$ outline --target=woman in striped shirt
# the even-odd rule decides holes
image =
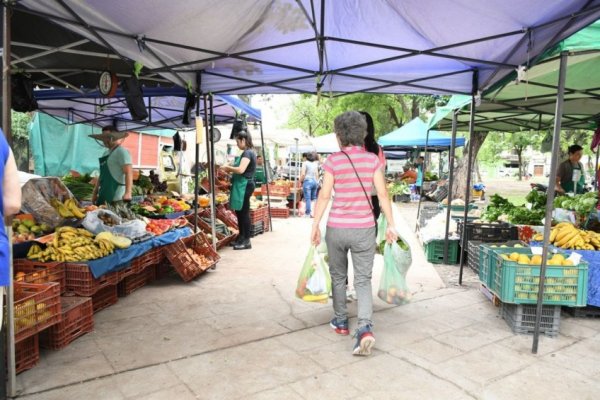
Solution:
[[[376,227],[370,193],[375,187],[381,208],[388,222],[386,237],[389,243],[398,239],[380,161],[378,156],[364,150],[364,140],[367,133],[367,123],[365,117],[356,111],[348,111],[335,118],[334,127],[341,151],[328,157],[323,166],[324,173],[323,184],[317,202],[311,236],[312,243],[318,245],[321,240],[319,224],[334,190],[335,194],[327,223],[326,242],[329,254],[329,263],[332,280],[334,317],[330,324],[337,334],[348,335],[349,331],[346,301],[346,282],[348,271],[348,263],[347,252],[351,252],[354,270],[354,287],[356,291],[358,306],[358,324],[356,335],[357,340],[353,350],[354,355],[369,355],[375,341],[372,329],[372,293],[371,280],[376,245],[374,240]]]

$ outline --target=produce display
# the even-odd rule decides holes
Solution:
[[[546,206],[545,201],[541,196],[546,196],[536,191],[531,191],[526,198],[533,201],[531,209],[529,209],[524,205],[516,206],[508,200],[497,194],[491,196],[489,205],[482,215],[482,219],[488,222],[509,222],[518,225],[541,225],[541,221],[545,216],[545,212]]]
[[[55,231],[53,241],[46,243],[46,249],[42,250],[41,245],[35,244],[31,247],[27,255],[28,259],[43,262],[53,261],[68,262],[79,262],[97,259],[111,254],[115,248],[128,248],[131,244],[131,240],[127,238],[114,235],[109,232],[102,232],[95,236],[85,229],[69,227],[60,227]]]
[[[152,201],[144,201],[138,204],[135,204],[130,207],[133,212],[143,216],[163,216],[169,214],[178,213],[190,210],[191,206],[182,200],[170,199],[165,196],[161,196]]]
[[[424,181],[428,181],[426,182],[433,181],[438,181],[439,179],[438,175],[429,171],[426,171],[424,177]]]
[[[22,303],[16,304],[14,308],[15,330],[17,332],[34,326],[47,320],[52,317],[52,312],[46,310],[48,306],[43,302],[37,302],[33,299],[29,299]]]
[[[153,219],[149,220],[146,226],[146,231],[154,234],[159,235],[163,234],[172,229],[185,226],[188,222],[184,219]]]
[[[63,177],[62,181],[76,199],[81,200],[91,200],[94,188],[94,184],[91,183],[92,179],[89,174],[80,175],[76,173],[72,173]]]
[[[555,198],[553,204],[555,209],[559,208],[574,211],[579,214],[586,216],[595,209],[598,202],[598,192],[589,192],[584,194],[573,196],[560,196]]]
[[[541,265],[542,261],[542,255],[532,255],[530,256],[526,254],[516,253],[517,252],[509,254],[501,254],[501,256],[504,260],[516,262],[522,265]],[[547,261],[547,265],[556,266],[573,266],[574,264],[570,259],[566,259],[563,255],[559,254],[555,254]]]
[[[388,184],[388,193],[390,196],[401,195],[410,195],[411,193],[409,185],[405,182],[396,182]]]
[[[550,242],[556,246],[564,249],[587,250],[600,250],[600,233],[579,229],[570,223],[564,222],[558,224],[552,228],[550,236]],[[543,241],[543,235],[538,234],[534,236],[533,240],[538,241]]]
[[[12,223],[13,234],[13,238],[12,240],[14,244],[20,243],[27,242],[52,231],[52,229],[47,225],[43,223],[38,225],[33,217],[34,216],[26,215],[28,216],[22,215],[15,218]]]

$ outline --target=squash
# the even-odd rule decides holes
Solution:
[[[210,204],[210,200],[208,197],[202,196],[198,198],[198,203],[200,207],[208,207]]]

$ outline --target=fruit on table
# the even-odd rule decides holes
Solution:
[[[577,229],[573,224],[565,222],[556,225],[551,231],[549,241],[556,246],[564,249],[587,250],[600,250],[600,234],[595,232]],[[543,235],[538,234],[533,237],[533,241],[543,241]]]
[[[55,209],[61,217],[66,218],[73,218],[84,219],[86,210],[79,207],[75,200],[72,198],[67,199],[62,202],[56,198],[50,199],[50,203]]]
[[[95,240],[96,241],[106,240],[110,242],[117,248],[122,249],[130,247],[132,243],[131,239],[121,236],[119,236],[107,231],[101,232],[96,235]]]
[[[28,259],[35,260],[42,262],[54,261],[65,262],[79,262],[91,260],[103,257],[113,253],[115,246],[111,241],[105,238],[94,239],[94,235],[85,229],[69,227],[61,227],[56,230],[53,240],[47,243],[46,249],[36,248],[32,247],[33,250],[27,256]]]
[[[161,235],[171,229],[175,220],[161,219],[154,219],[150,220],[146,226],[146,231],[152,233],[156,235]]]
[[[47,225],[43,223],[41,224],[36,224],[35,220],[31,217],[31,218],[22,216],[22,220],[18,215],[12,222],[13,236],[12,240],[15,244],[33,240],[38,236],[42,235],[43,233],[51,231],[51,228]]]

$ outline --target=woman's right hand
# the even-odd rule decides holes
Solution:
[[[321,240],[321,233],[318,225],[313,225],[311,235],[311,243],[316,246],[317,246],[320,244]]]
[[[397,241],[398,239],[398,234],[394,227],[388,225],[386,229],[386,242],[390,244]]]

